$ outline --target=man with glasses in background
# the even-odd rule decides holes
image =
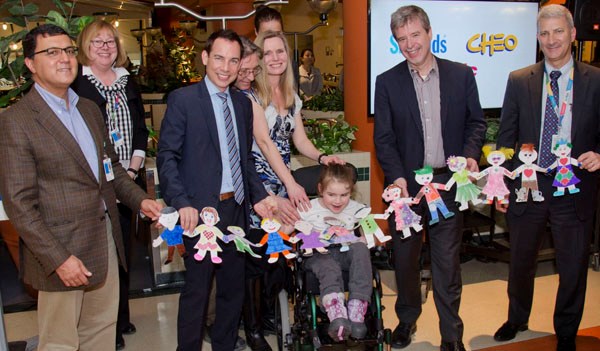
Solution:
[[[0,160],[3,166],[0,175],[0,187],[7,213],[21,237],[21,272],[24,281],[39,290],[38,305],[39,350],[114,350],[119,290],[118,263],[126,265],[117,205],[117,199],[136,211],[140,210],[147,216],[157,220],[162,207],[135,184],[120,165],[107,135],[100,109],[92,102],[79,96],[69,87],[77,75],[77,48],[64,30],[54,25],[45,24],[33,29],[23,40],[25,62],[36,84],[27,95],[0,116]]]

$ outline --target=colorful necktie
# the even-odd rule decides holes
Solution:
[[[543,168],[547,168],[556,160],[556,156],[552,154],[552,137],[558,133],[559,121],[558,117],[550,96],[548,96],[546,103],[540,152],[540,160],[539,165]],[[555,105],[558,106],[560,101],[559,96],[558,79],[561,75],[561,71],[551,71],[550,76],[551,82],[550,82],[552,93],[554,97]]]
[[[229,107],[227,103],[227,94],[222,92],[217,94],[219,98],[221,98],[226,131],[226,137],[232,178],[234,190],[234,196],[237,203],[240,204],[244,201],[244,196],[240,158],[236,143],[236,139],[233,126],[233,121]]]

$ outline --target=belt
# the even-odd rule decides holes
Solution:
[[[433,175],[439,175],[444,174],[448,172],[448,168],[446,167],[443,167],[439,168],[433,168]]]
[[[226,192],[228,193],[223,193],[219,195],[219,199],[220,201],[224,201],[228,199],[233,198],[235,194],[233,193],[235,192]]]

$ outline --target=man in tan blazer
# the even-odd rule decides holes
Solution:
[[[100,110],[93,102],[78,97],[69,87],[77,75],[77,49],[65,31],[55,25],[42,25],[32,30],[23,41],[25,63],[32,73],[35,83],[30,92],[19,102],[0,115],[0,189],[8,216],[21,236],[21,275],[24,281],[40,291],[38,303],[39,350],[114,350],[118,300],[118,263],[125,265],[124,253],[117,207],[117,198],[136,211],[140,210],[149,217],[157,219],[161,206],[136,186],[120,165],[108,139]]]

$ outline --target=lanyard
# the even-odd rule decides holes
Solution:
[[[110,105],[107,100],[106,109],[107,115],[109,120],[109,124],[111,128],[112,129],[117,128],[117,119],[116,112],[119,108],[119,97],[117,94],[115,97],[115,102],[113,107],[111,109],[111,105]]]
[[[556,114],[559,118],[559,130],[562,126],[563,118],[564,118],[569,99],[572,92],[573,85],[574,67],[571,67],[569,75],[569,80],[567,86],[565,97],[561,106],[560,111],[558,111],[558,102],[553,94],[548,73],[545,70],[545,83],[548,96],[551,102],[553,108]]]

